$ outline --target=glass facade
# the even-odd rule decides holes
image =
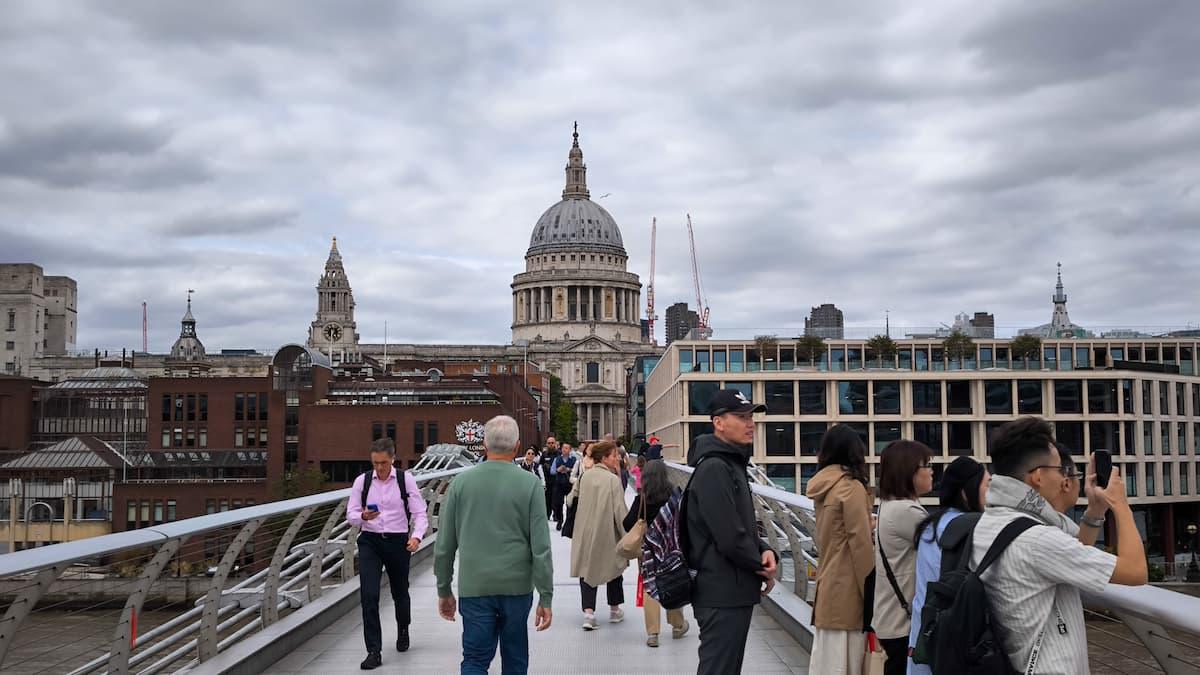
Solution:
[[[1042,382],[1038,380],[1018,380],[1017,384],[1018,400],[1018,413],[1022,415],[1044,415]]]
[[[837,382],[839,409],[840,414],[867,414],[868,385],[866,381]]]
[[[795,415],[794,398],[794,381],[764,381],[765,401],[768,415]]]
[[[793,423],[765,423],[765,447],[767,456],[782,456],[791,457],[795,456],[795,429]]]
[[[918,414],[942,414],[941,382],[915,381],[912,383],[913,401],[913,413]]]
[[[996,414],[1011,415],[1013,411],[1012,404],[1012,382],[1007,380],[989,380],[984,383],[985,393],[985,408],[987,414]]]
[[[913,436],[915,440],[928,446],[933,450],[935,455],[941,455],[943,447],[943,431],[941,422],[913,422],[914,433]]]
[[[782,464],[765,464],[763,468],[768,478],[774,483],[782,489],[787,490],[792,492],[796,492],[796,468],[794,464],[788,463]]]
[[[971,414],[972,410],[971,401],[971,381],[952,380],[946,382],[946,391],[948,414]]]
[[[881,453],[883,448],[893,441],[900,440],[901,436],[901,424],[898,422],[878,422],[874,424],[874,450],[877,455]]]
[[[973,442],[971,429],[972,425],[970,422],[948,422],[947,427],[948,452],[952,456],[969,456],[973,454]]]
[[[720,388],[720,383],[713,381],[694,381],[688,383],[689,413],[693,415],[707,415],[710,409],[710,402],[712,397]]]
[[[801,455],[816,457],[819,451],[821,441],[824,434],[827,429],[827,424],[823,422],[816,423],[812,422],[800,422],[799,427],[800,445]]]
[[[1059,414],[1082,413],[1082,384],[1080,380],[1056,380],[1053,382],[1054,390],[1055,412]]]
[[[1118,411],[1117,402],[1117,384],[1115,380],[1087,380],[1088,412],[1094,414],[1114,414]]]
[[[890,380],[873,381],[874,398],[873,403],[874,407],[873,411],[875,415],[886,414],[900,414],[900,382]]]
[[[825,399],[826,385],[824,381],[798,381],[800,411],[800,415],[824,415],[828,413]]]

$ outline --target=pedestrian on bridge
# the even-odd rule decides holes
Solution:
[[[838,424],[823,435],[818,454],[818,473],[808,482],[807,495],[813,501],[816,521],[816,541],[820,554],[812,619],[815,632],[809,667],[811,672],[833,675],[861,675],[865,649],[865,632],[872,620],[866,610],[873,608],[874,595],[867,592],[867,581],[875,566],[871,519],[872,499],[867,488],[866,448],[858,433],[847,424]]]
[[[552,471],[552,466],[559,453],[558,442],[554,436],[548,436],[539,458],[541,473],[545,488],[545,510],[548,515],[552,513],[552,509],[555,485],[554,475]]]
[[[553,484],[553,512],[556,523],[556,529],[561,530],[563,522],[563,505],[566,497],[572,490],[571,474],[575,467],[577,459],[572,453],[570,444],[563,442],[561,446],[561,452],[554,460],[551,467],[551,473]]]
[[[455,619],[456,600],[452,588],[456,555],[459,567],[457,608],[463,618],[461,675],[486,675],[499,645],[503,674],[526,674],[529,665],[528,632],[526,624],[533,602],[533,589],[539,594],[534,623],[537,632],[549,628],[552,620],[553,564],[542,486],[535,476],[512,463],[520,447],[518,423],[510,416],[497,416],[485,423],[484,439],[488,460],[459,475],[451,484],[439,517],[434,563],[440,615],[449,622]]]
[[[403,653],[410,648],[409,626],[411,622],[409,579],[410,557],[418,548],[428,528],[427,507],[413,476],[395,469],[395,448],[392,439],[385,437],[377,440],[371,446],[370,456],[373,470],[355,478],[347,506],[347,520],[362,530],[357,540],[360,575],[360,594],[365,642],[368,655],[359,666],[366,671],[381,666],[382,640],[379,607],[382,573],[386,568],[398,631],[396,649]]]
[[[579,577],[584,617],[583,630],[592,631],[598,627],[595,615],[598,586],[606,585],[606,597],[610,608],[609,623],[620,623],[625,617],[620,605],[624,603],[622,575],[629,562],[617,554],[616,545],[625,532],[623,522],[627,509],[619,477],[619,458],[615,444],[606,440],[588,446],[593,466],[584,472],[578,483],[578,502],[571,549],[571,576]]]
[[[671,497],[673,490],[665,463],[659,459],[646,464],[644,457],[639,457],[640,468],[637,474],[639,491],[623,521],[623,525],[626,533],[634,528],[640,518],[648,524],[654,521],[662,508]],[[662,606],[648,593],[643,590],[642,597],[647,638],[646,643],[648,647],[658,647],[661,624]],[[666,611],[668,624],[672,627],[672,639],[681,639],[688,631],[690,626],[680,608]],[[639,558],[639,570],[642,563]]]
[[[741,672],[754,607],[774,587],[778,556],[757,536],[757,521],[746,469],[752,453],[755,427],[754,413],[765,412],[766,406],[753,404],[741,391],[724,388],[711,398],[710,411],[714,432],[697,437],[691,449],[690,464],[696,468],[686,492],[685,509],[687,541],[686,556],[691,566],[698,570],[691,599],[700,630],[698,675],[725,675]]]

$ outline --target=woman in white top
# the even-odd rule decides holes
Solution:
[[[873,627],[887,655],[884,675],[903,675],[907,668],[907,653],[911,621],[911,605],[915,591],[916,550],[912,534],[928,513],[918,500],[919,496],[932,491],[933,473],[930,461],[933,452],[925,445],[915,441],[900,440],[890,443],[881,453],[879,487],[880,504],[876,531],[876,568]]]

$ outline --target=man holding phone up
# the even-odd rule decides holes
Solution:
[[[372,444],[370,454],[373,471],[356,477],[347,506],[347,522],[362,529],[357,541],[360,572],[360,592],[367,657],[360,665],[361,669],[368,670],[381,666],[382,639],[378,605],[383,569],[387,570],[398,629],[396,647],[399,652],[407,651],[410,645],[408,628],[411,620],[408,574],[411,554],[417,550],[428,527],[427,507],[413,476],[407,472],[397,472],[394,466],[395,448],[392,439],[379,438]]]

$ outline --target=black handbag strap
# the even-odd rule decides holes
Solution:
[[[986,552],[979,565],[975,570],[975,575],[981,575],[995,560],[999,558],[1010,544],[1022,533],[1031,528],[1041,524],[1030,518],[1020,517],[1009,523],[1000,531],[991,545]],[[965,556],[969,562],[970,556]]]
[[[880,526],[877,521],[876,539],[884,569],[889,582],[896,597],[908,617],[911,619],[912,614],[911,609],[900,588],[890,564],[885,550],[884,549],[882,539],[880,532]]]

